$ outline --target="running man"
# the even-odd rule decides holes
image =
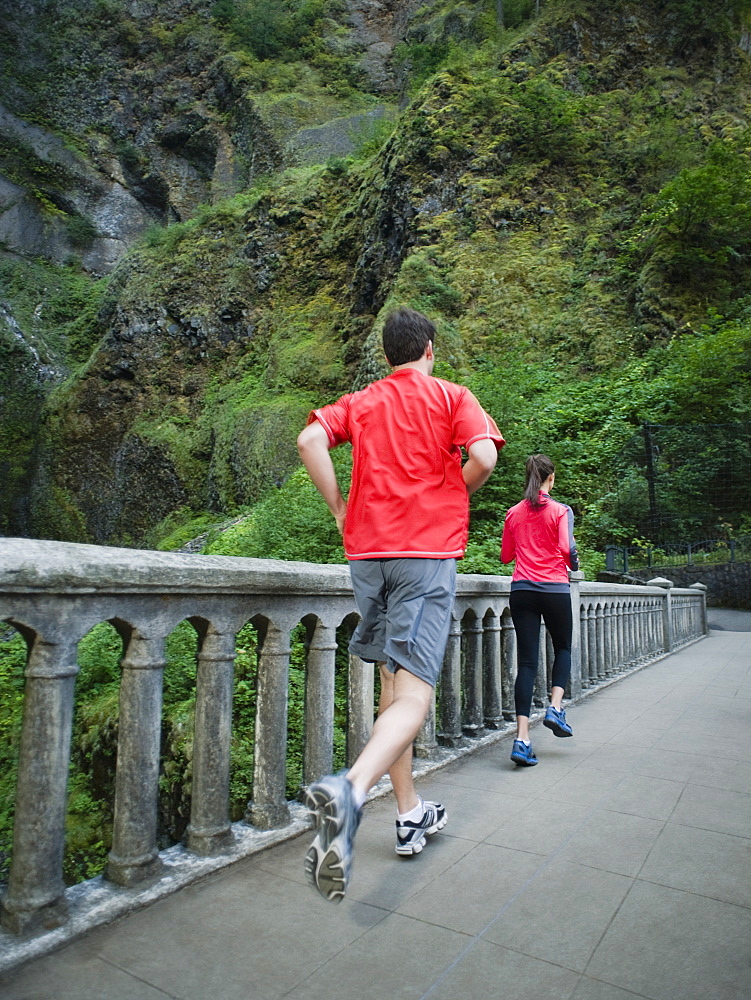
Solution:
[[[456,585],[456,560],[463,556],[468,538],[469,496],[489,478],[505,439],[468,389],[432,376],[436,328],[426,317],[412,309],[399,308],[385,320],[382,344],[391,374],[312,413],[297,442],[301,458],[342,532],[356,602],[361,618],[350,643],[350,652],[380,666],[381,688],[379,711],[370,739],[348,772],[324,777],[307,788],[306,802],[316,818],[316,836],[304,862],[309,880],[327,900],[340,902],[350,881],[353,840],[368,792],[388,771],[397,802],[397,854],[419,854],[427,836],[444,827],[447,813],[440,803],[424,802],[415,790],[412,775],[412,744],[428,712],[447,642]],[[353,446],[352,481],[347,501],[341,495],[329,450],[347,441]],[[462,466],[462,447],[469,457]]]

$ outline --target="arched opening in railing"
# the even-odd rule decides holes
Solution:
[[[9,622],[1,621],[0,626],[0,689],[2,696],[0,707],[0,759],[3,765],[0,774],[0,884],[7,881],[11,863],[15,801],[25,682],[24,671],[28,655],[27,639]]]
[[[64,878],[68,885],[94,876],[104,869],[112,843],[113,819],[119,724],[119,700],[123,643],[121,635],[111,622],[100,622],[92,627],[79,641],[77,652],[79,672],[76,678],[68,789],[64,863]]]

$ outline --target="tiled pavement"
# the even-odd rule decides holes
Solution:
[[[751,631],[722,631],[613,685],[569,710],[575,739],[559,740],[540,726],[532,731],[540,766],[521,769],[510,764],[508,740],[421,780],[423,796],[445,802],[450,823],[414,859],[398,859],[393,852],[393,800],[389,797],[369,804],[357,838],[353,880],[346,900],[339,906],[326,903],[305,884],[302,865],[310,834],[249,859],[1,978],[2,1000],[356,1000],[634,1000],[749,1000],[751,987]]]

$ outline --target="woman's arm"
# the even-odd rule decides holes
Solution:
[[[574,517],[572,509],[566,506],[564,515],[559,518],[559,537],[558,542],[560,550],[566,563],[571,570],[575,571],[579,569],[579,559],[573,532]]]
[[[515,550],[515,543],[513,531],[508,522],[508,514],[504,524],[502,537],[500,558],[502,563],[508,563],[514,560],[516,555]]]

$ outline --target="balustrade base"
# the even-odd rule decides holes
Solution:
[[[290,823],[290,813],[287,804],[271,805],[250,803],[243,820],[247,824],[259,830],[270,830],[285,826]]]
[[[54,929],[65,925],[68,917],[68,906],[64,896],[32,909],[23,907],[10,901],[6,898],[0,901],[0,926],[6,931],[18,936],[34,934]]]
[[[460,735],[446,734],[438,734],[437,739],[439,746],[446,747],[453,749],[459,748],[467,744],[464,737]]]
[[[189,850],[200,856],[209,856],[217,853],[221,853],[232,846],[236,840],[230,826],[198,829],[188,826],[186,840],[186,845]]]
[[[505,728],[505,724],[502,717],[494,718],[486,718],[484,724],[485,731],[498,731]]]
[[[161,874],[164,865],[156,852],[143,858],[131,859],[123,859],[110,855],[103,873],[103,877],[116,885],[127,888],[138,885]]]

